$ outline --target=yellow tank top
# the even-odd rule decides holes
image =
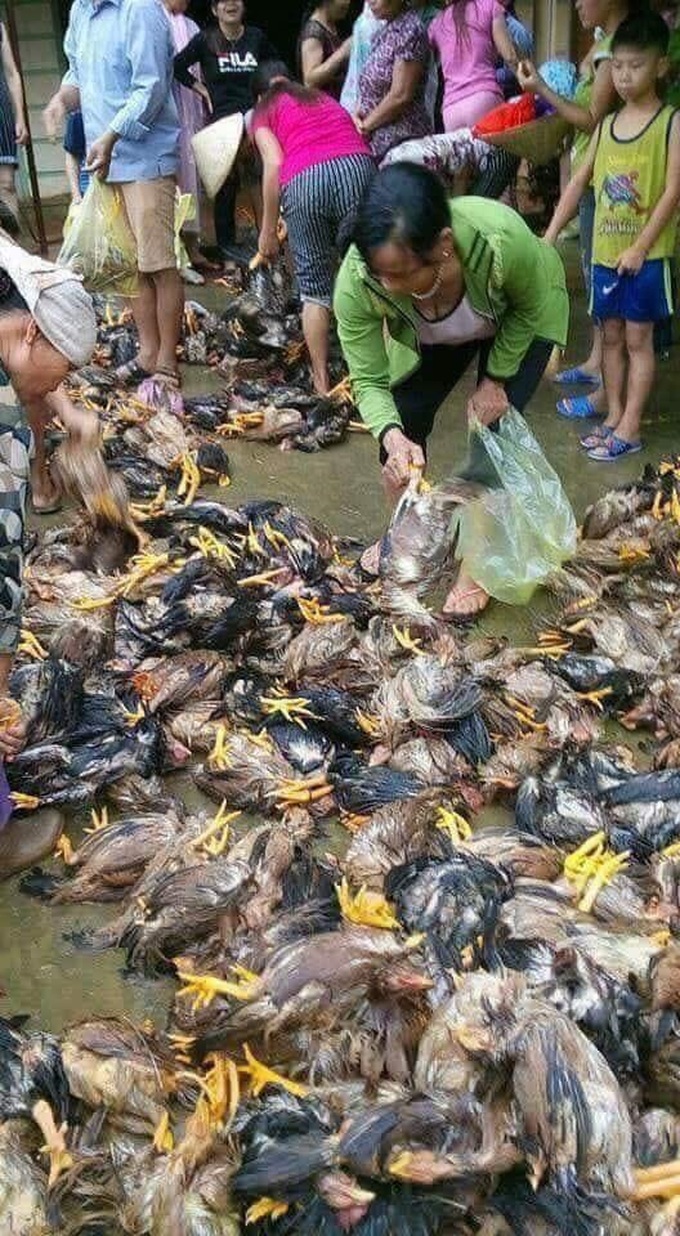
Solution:
[[[666,185],[668,141],[674,109],[670,106],[661,106],[655,116],[635,138],[621,140],[612,132],[617,116],[607,116],[603,122],[594,165],[593,180],[596,206],[593,247],[593,263],[616,268],[621,253],[633,244],[646,224]],[[674,250],[677,217],[673,217],[648,254],[648,259],[672,257]]]

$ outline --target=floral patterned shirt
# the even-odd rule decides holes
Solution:
[[[376,160],[381,161],[390,149],[404,141],[425,136],[431,132],[432,128],[425,101],[430,55],[427,31],[421,19],[415,12],[408,10],[387,23],[376,36],[360,76],[358,114],[364,118],[389,94],[397,61],[420,61],[423,65],[423,73],[417,87],[414,98],[399,118],[377,129],[369,135],[371,150]]]

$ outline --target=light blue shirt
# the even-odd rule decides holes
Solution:
[[[87,147],[109,130],[120,135],[114,149],[108,178],[110,182],[142,181],[175,174],[178,166],[179,122],[172,92],[174,51],[168,20],[160,0],[74,0],[64,43],[69,68],[62,82],[79,88]]]

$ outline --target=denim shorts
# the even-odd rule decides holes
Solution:
[[[655,322],[669,318],[673,313],[672,281],[670,259],[660,259],[646,260],[636,275],[627,274],[619,275],[615,269],[600,265],[593,265],[590,311],[595,320],[617,319],[640,323]]]

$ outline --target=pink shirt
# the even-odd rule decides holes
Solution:
[[[283,160],[279,175],[281,186],[285,185],[295,176],[315,165],[335,159],[358,154],[371,155],[365,139],[358,133],[350,114],[333,98],[323,92],[315,102],[305,103],[287,93],[280,93],[263,113],[255,116],[252,128],[253,135],[259,128],[267,128],[276,136],[283,153]]]
[[[440,60],[444,84],[443,106],[447,107],[478,92],[495,92],[503,98],[496,79],[498,55],[493,40],[492,26],[495,19],[504,17],[504,10],[497,0],[460,0],[455,0],[457,8],[464,7],[464,34],[459,35],[450,6],[441,11],[429,24],[429,39]]]

